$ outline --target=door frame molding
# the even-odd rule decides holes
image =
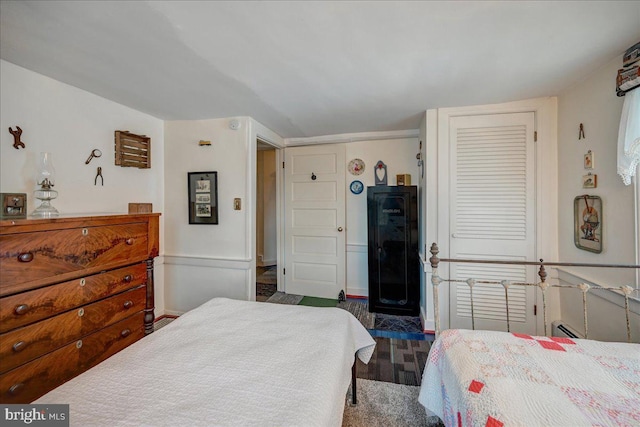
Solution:
[[[246,235],[247,240],[245,258],[250,260],[250,272],[246,286],[247,292],[247,300],[252,301],[256,300],[256,266],[257,234],[256,230],[257,212],[256,206],[257,200],[257,143],[258,139],[276,148],[276,158],[279,163],[284,147],[284,140],[277,134],[253,119],[247,118],[248,125],[246,130],[248,143],[247,148],[246,188],[247,200],[245,201]],[[277,264],[281,265],[280,249],[282,245],[280,220],[282,213],[281,205],[282,197],[282,173],[276,173],[276,213],[277,239],[276,244]],[[281,269],[278,267],[278,288],[282,282]]]
[[[449,160],[449,122],[452,117],[528,112],[535,113],[535,130],[538,138],[535,143],[536,203],[536,244],[536,259],[556,260],[558,255],[558,193],[557,189],[558,171],[557,138],[557,97],[546,97],[506,103],[465,107],[445,108],[426,111],[426,171],[437,171],[428,175],[428,187],[436,186],[437,191],[427,191],[425,199],[426,207],[426,240],[427,248],[433,242],[437,242],[440,250],[440,257],[450,257],[450,237]],[[440,292],[440,302],[441,322],[443,329],[449,328],[449,292]],[[425,252],[425,295],[432,295],[430,266],[427,260],[430,255]],[[433,308],[427,305],[424,309],[424,330],[434,329]],[[543,316],[537,316],[536,325],[538,331],[543,330]],[[551,315],[558,308],[548,307]],[[440,275],[448,277],[448,266],[447,271]],[[430,296],[426,301],[432,301]]]

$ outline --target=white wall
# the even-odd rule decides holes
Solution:
[[[346,264],[347,274],[347,294],[357,296],[368,296],[367,221],[367,214],[366,187],[375,185],[374,172],[374,166],[381,159],[387,166],[387,173],[388,185],[396,185],[396,174],[411,174],[412,185],[418,185],[419,177],[416,155],[419,151],[419,142],[417,138],[398,139],[361,141],[345,143],[346,161],[356,158],[362,159],[365,164],[365,170],[363,174],[358,176],[351,175],[347,170],[346,175],[347,196],[346,201],[347,260]],[[359,180],[365,185],[365,189],[360,195],[354,195],[349,189],[349,185],[354,180]]]
[[[165,292],[167,312],[177,314],[188,311],[214,297],[225,297],[244,300],[255,299],[256,231],[255,223],[257,152],[257,137],[276,145],[281,144],[282,140],[255,120],[247,117],[237,117],[240,127],[236,130],[229,128],[230,118],[192,121],[165,121],[165,142],[167,147],[165,161],[165,185],[166,193],[165,214]],[[218,180],[218,207],[219,225],[188,224],[187,185],[187,173],[200,171],[216,171]],[[234,210],[234,198],[241,198],[242,210]],[[200,147],[197,142],[202,139],[210,140],[213,145]]]
[[[166,148],[164,181],[166,191],[165,216],[165,269],[166,305],[168,312],[179,313],[187,311],[214,297],[226,297],[238,299],[247,299],[247,284],[249,279],[251,255],[247,243],[247,215],[246,181],[248,158],[248,119],[240,118],[241,127],[237,130],[229,129],[229,119],[218,119],[194,121],[165,121],[165,136]],[[187,173],[216,170],[218,183],[218,211],[219,225],[189,224],[188,218]],[[242,199],[242,210],[233,210],[233,199],[237,197]],[[212,146],[198,146],[198,140],[211,140]]]
[[[618,131],[623,99],[615,95],[615,77],[623,61],[621,55],[595,71],[580,83],[568,89],[559,96],[558,127],[559,184],[558,188],[559,222],[559,255],[561,260],[579,262],[626,264],[635,264],[635,233],[634,186],[624,186],[617,172],[616,156]],[[603,252],[597,254],[578,249],[574,244],[574,198],[583,194],[597,195],[603,199]],[[590,299],[589,308],[590,314],[589,323],[593,328],[593,338],[607,341],[618,335],[607,329],[594,326],[609,324],[614,316],[620,318],[618,304],[594,296]],[[567,269],[577,277],[574,281],[585,280],[595,284],[614,286],[633,284],[635,279],[634,270],[612,269],[573,269]],[[578,329],[582,328],[582,299],[568,296],[566,292],[561,297],[563,319]],[[589,149],[595,154],[595,168],[591,171],[598,176],[597,189],[582,189],[581,177],[590,171],[584,169],[583,156]],[[578,140],[579,123],[583,123],[586,139]],[[640,312],[639,304],[633,304],[634,310]],[[638,331],[635,340],[640,339]]]
[[[129,202],[151,202],[155,212],[163,212],[164,204],[164,140],[163,121],[140,112],[4,61],[0,61],[0,130],[0,188],[2,192],[27,193],[29,213],[37,206],[32,192],[35,188],[36,159],[40,152],[51,152],[56,173],[56,188],[60,196],[51,203],[63,214],[110,213],[127,213]],[[114,165],[114,130],[126,130],[151,137],[152,165],[150,169],[125,168]],[[164,313],[162,256],[156,259],[155,281],[156,316]],[[7,128],[19,126],[23,129],[22,140],[27,148],[16,150],[13,146],[13,138]],[[101,149],[103,155],[86,166],[85,162],[93,148]],[[103,169],[104,185],[93,186],[98,165]],[[160,251],[164,250],[163,216],[160,217]]]
[[[560,234],[559,251],[561,258],[578,262],[635,264],[634,216],[634,186],[625,186],[617,173],[617,138],[623,99],[615,95],[615,77],[622,63],[622,57],[618,57],[593,73],[585,80],[560,95],[558,99],[559,179],[558,193]],[[578,249],[574,244],[574,198],[583,194],[597,195],[603,199],[603,250],[601,255]],[[612,269],[589,272],[591,277],[597,281],[632,283],[635,272]],[[583,189],[581,177],[591,171],[598,176],[597,189]],[[595,154],[595,169],[585,171],[583,159],[589,149]],[[584,124],[586,139],[578,140],[578,131],[580,123]]]

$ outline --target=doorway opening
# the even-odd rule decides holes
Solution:
[[[277,153],[274,147],[258,139],[257,144],[256,199],[256,301],[265,301],[277,291],[277,200],[276,196],[277,184]]]

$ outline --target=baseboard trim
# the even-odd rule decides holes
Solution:
[[[346,294],[355,298],[368,298],[368,288],[356,287],[351,287],[347,286],[347,288],[345,291]]]

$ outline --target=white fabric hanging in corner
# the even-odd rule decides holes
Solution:
[[[640,165],[640,88],[636,89],[626,93],[622,112],[618,138],[617,172],[621,177],[625,185],[630,185],[639,163]]]

